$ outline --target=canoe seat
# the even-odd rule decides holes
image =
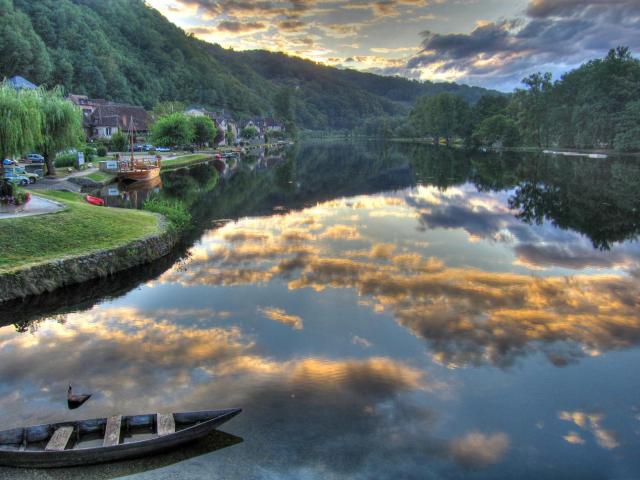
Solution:
[[[173,414],[167,414],[157,413],[157,432],[158,436],[162,436],[171,434],[175,432],[175,422]]]
[[[120,441],[122,419],[122,415],[116,415],[108,418],[107,423],[105,429],[105,434],[103,442],[103,447],[107,447],[119,445]]]
[[[74,427],[70,426],[61,427],[56,430],[51,438],[45,447],[45,451],[61,451],[65,450],[66,446],[69,441],[74,430]]]

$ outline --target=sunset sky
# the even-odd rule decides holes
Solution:
[[[509,90],[516,86],[523,77],[538,70],[550,71],[557,75],[592,58],[603,56],[609,48],[627,44],[636,54],[640,49],[640,36],[636,27],[640,21],[640,0],[356,0],[352,1],[318,0],[259,1],[241,0],[147,0],[148,4],[158,9],[173,22],[201,39],[239,50],[258,48],[284,52],[338,67],[348,67],[388,75],[400,75],[416,79],[448,80]]]

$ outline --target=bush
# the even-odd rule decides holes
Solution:
[[[76,162],[77,158],[76,154],[63,154],[57,156],[53,165],[57,168],[70,167],[74,167]]]
[[[184,204],[178,200],[172,200],[160,198],[159,196],[155,195],[147,199],[144,204],[144,209],[153,212],[162,214],[169,220],[172,226],[177,232],[181,232],[185,230],[189,227],[191,220],[191,215]]]
[[[0,180],[0,197],[13,197],[15,189],[15,187],[11,182],[4,180]]]
[[[14,206],[18,206],[23,205],[29,202],[31,198],[31,194],[28,192],[21,191],[16,188],[13,184],[9,182],[4,181],[0,183],[0,204],[5,205]]]
[[[84,154],[86,163],[87,162],[92,162],[93,159],[96,154],[96,150],[94,147],[87,145],[84,149]]]
[[[103,145],[96,147],[96,152],[98,157],[103,158],[107,156],[108,152],[107,148]]]
[[[121,132],[117,132],[112,135],[111,140],[111,144],[114,151],[119,152],[123,152],[127,150],[127,146],[128,140],[126,136]]]

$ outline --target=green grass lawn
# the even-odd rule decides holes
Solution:
[[[158,217],[148,212],[133,210],[99,207],[88,204],[81,195],[68,192],[48,192],[37,195],[66,204],[68,208],[64,211],[46,215],[0,220],[0,272],[4,272],[49,260],[69,256],[94,252],[124,245],[137,239],[160,232]]]
[[[116,177],[115,175],[108,173],[100,171],[96,171],[86,175],[86,177],[94,181],[99,182],[107,182],[115,179]]]

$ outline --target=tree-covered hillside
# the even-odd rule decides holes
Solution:
[[[551,73],[535,73],[522,80],[525,88],[517,89],[511,97],[491,95],[484,96],[473,106],[448,93],[418,99],[412,111],[409,122],[414,129],[414,136],[431,137],[437,144],[442,137],[449,143],[455,138],[463,139],[468,144],[509,147],[518,146],[613,149],[640,152],[640,62],[627,47],[620,46],[611,50],[604,58],[592,60],[565,74],[554,82]]]
[[[274,98],[284,85],[294,88],[293,104],[299,125],[308,128],[352,128],[365,118],[403,113],[418,96],[448,91],[474,102],[482,95],[482,89],[449,84],[424,83],[327,67],[305,60],[262,51],[236,52],[203,42],[186,34],[141,0],[0,0],[0,77],[23,75],[36,83],[51,86],[61,84],[70,92],[142,105],[149,109],[160,101],[179,100],[212,108],[224,108],[241,116],[272,113]]]

